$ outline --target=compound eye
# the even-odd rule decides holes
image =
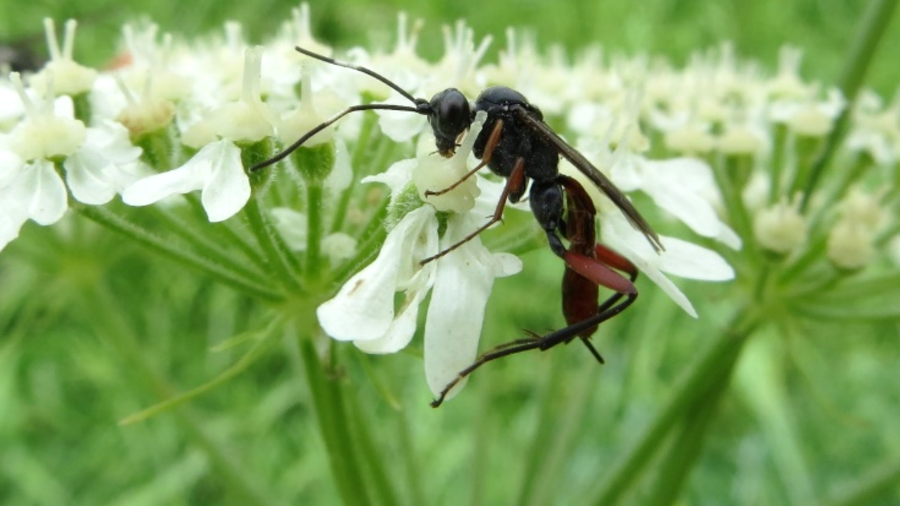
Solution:
[[[434,125],[437,136],[455,140],[463,131],[469,127],[471,121],[469,104],[467,99],[461,92],[453,88],[451,88],[439,93],[432,99],[432,105],[433,109],[436,113],[436,121]]]

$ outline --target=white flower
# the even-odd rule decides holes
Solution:
[[[644,190],[661,207],[669,211],[699,233],[714,237],[733,247],[740,247],[740,238],[719,219],[711,204],[718,196],[709,167],[696,160],[685,158],[663,161],[650,161],[628,151],[627,142],[620,142],[616,152],[611,153],[607,147],[612,127],[600,142],[582,142],[583,152],[590,158],[598,161],[601,168],[613,166],[614,181],[621,191]],[[659,236],[665,251],[657,252],[642,233],[630,225],[624,216],[583,174],[564,161],[560,167],[562,172],[580,181],[591,196],[597,206],[603,242],[629,260],[645,275],[661,288],[683,309],[694,318],[697,314],[689,300],[663,273],[668,273],[684,278],[708,281],[723,281],[733,279],[735,272],[718,253],[673,237]]]
[[[706,162],[693,158],[678,158],[658,161],[645,159],[634,155],[624,155],[613,168],[612,173],[613,180],[620,190],[628,192],[639,189],[649,195],[656,205],[675,216],[699,235],[716,239],[734,249],[741,249],[741,239],[733,230],[720,220],[714,206],[721,198],[711,169]]]
[[[900,157],[900,90],[898,90],[891,104],[886,107],[882,106],[880,97],[869,91],[862,94],[855,112],[852,130],[847,140],[846,146],[849,150],[866,152],[879,164],[885,166],[892,166]]]
[[[604,243],[630,260],[639,270],[656,284],[686,312],[696,318],[697,314],[690,302],[680,289],[665,276],[666,273],[685,278],[707,281],[725,281],[733,279],[736,274],[729,264],[716,252],[676,238],[661,235],[660,239],[666,251],[657,252],[650,246],[643,234],[631,227],[621,213],[604,213],[601,217],[601,230]]]
[[[225,104],[214,110],[204,119],[196,123],[185,133],[186,143],[201,148],[187,163],[171,171],[150,176],[134,183],[123,192],[123,202],[135,206],[149,205],[172,195],[201,190],[201,202],[211,222],[219,222],[228,219],[241,210],[250,198],[251,188],[241,161],[241,150],[234,142],[257,142],[272,134],[272,116],[259,97],[259,86],[262,52],[261,46],[245,50],[243,88],[240,100]]]
[[[201,202],[211,222],[218,222],[226,220],[241,210],[249,199],[251,192],[250,185],[240,159],[240,149],[229,140],[224,139],[209,144],[204,147],[184,165],[172,171],[153,175],[138,181],[126,188],[122,195],[124,203],[134,206],[143,206],[152,204],[172,195],[201,190]]]
[[[77,22],[71,19],[66,22],[64,33],[64,43],[62,47],[58,44],[53,20],[49,18],[44,18],[44,25],[51,59],[40,72],[32,77],[31,82],[32,87],[41,90],[53,89],[56,93],[67,95],[77,95],[90,91],[97,76],[97,71],[74,62],[72,57],[74,46],[74,39]]]
[[[86,128],[82,122],[74,118],[74,107],[70,97],[64,96],[54,99],[53,75],[48,72],[41,97],[31,97],[22,84],[19,74],[11,73],[10,79],[26,113],[25,118],[0,143],[0,249],[17,236],[22,225],[29,219],[45,226],[55,223],[64,215],[68,205],[68,195],[61,176],[56,171],[55,164],[60,158],[74,199],[89,205],[105,204],[133,178],[134,163],[142,151],[131,144],[126,131],[121,125],[102,121],[98,127]]]
[[[461,185],[443,197],[459,192],[469,195],[451,198],[451,206],[464,210],[449,215],[444,236],[439,239],[437,209],[430,205],[423,205],[407,213],[390,231],[375,261],[347,281],[335,297],[321,305],[317,311],[319,322],[327,334],[336,339],[353,341],[361,350],[371,353],[393,353],[405,347],[411,340],[415,331],[419,306],[429,291],[433,290],[425,327],[425,370],[429,387],[436,396],[465,367],[475,359],[487,300],[495,278],[511,275],[521,270],[521,263],[514,255],[489,253],[477,237],[436,260],[421,266],[421,261],[457,243],[484,222],[483,214],[465,210],[474,204],[473,188]],[[444,164],[443,170],[459,174],[459,164],[464,168],[474,139],[483,125],[484,115],[479,115],[455,157],[447,160],[434,153],[423,160],[406,160],[396,163],[382,175],[366,178],[364,182],[387,182],[391,187],[394,198],[403,193],[412,180],[426,185],[434,163]],[[395,309],[395,292],[405,292],[404,302]],[[462,382],[449,393],[451,398],[462,386]]]
[[[56,172],[52,162],[43,159],[25,164],[14,153],[0,149],[0,250],[17,237],[21,226],[29,219],[45,226],[55,223],[63,216],[67,208],[67,194],[64,184]]]
[[[88,128],[85,142],[81,148],[66,159],[64,163],[67,182],[74,198],[89,205],[100,205],[108,203],[118,193],[122,192],[124,188],[138,179],[135,162],[141,154],[141,149],[132,145],[129,139],[128,130],[121,124],[104,119],[96,128]]]

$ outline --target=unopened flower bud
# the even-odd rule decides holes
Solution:
[[[667,133],[665,137],[665,144],[671,150],[679,153],[690,154],[701,154],[709,151],[715,146],[715,140],[706,130],[696,125],[689,124]]]
[[[859,269],[871,262],[875,255],[873,230],[851,219],[842,219],[834,226],[829,235],[827,245],[827,256],[837,267],[852,270]]]
[[[733,125],[726,128],[725,132],[717,139],[718,150],[727,155],[738,156],[759,154],[763,147],[763,142],[759,135],[755,134],[750,128],[742,125]]]
[[[814,104],[808,104],[803,106],[792,115],[788,121],[788,125],[793,131],[799,135],[810,137],[821,137],[829,133],[833,127],[834,119],[826,114]]]
[[[776,253],[787,254],[796,250],[805,244],[807,237],[807,224],[805,219],[799,212],[797,203],[791,205],[783,201],[766,209],[761,210],[757,213],[753,225],[754,235],[761,246]]]

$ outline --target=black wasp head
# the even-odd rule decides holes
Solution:
[[[430,101],[431,113],[428,118],[434,133],[438,150],[442,156],[449,157],[455,152],[456,142],[460,135],[470,126],[472,119],[468,100],[458,89],[449,88],[436,94]]]

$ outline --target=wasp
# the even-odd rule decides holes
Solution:
[[[559,230],[570,243],[561,255],[566,265],[562,282],[562,307],[568,326],[543,336],[532,334],[528,337],[502,344],[483,354],[453,379],[431,403],[432,407],[440,406],[448,392],[460,381],[488,362],[507,356],[535,349],[545,351],[561,343],[567,344],[578,336],[599,363],[604,364],[604,358],[589,341],[599,324],[622,312],[636,300],[638,293],[634,284],[639,272],[631,262],[611,249],[596,241],[596,209],[593,202],[581,184],[575,179],[560,174],[558,181],[566,196],[566,211]],[[598,304],[600,286],[611,289],[615,292],[603,302]],[[621,271],[629,275],[628,279],[615,271]]]
[[[601,363],[603,359],[588,340],[598,325],[628,307],[638,295],[633,283],[638,272],[631,263],[608,248],[597,243],[594,230],[596,209],[583,187],[576,180],[559,173],[560,157],[565,158],[605,195],[644,236],[657,252],[664,250],[659,237],[632,204],[610,180],[544,122],[543,113],[519,92],[508,87],[496,86],[483,90],[473,103],[457,88],[448,88],[435,94],[431,99],[417,98],[385,77],[367,68],[321,55],[297,46],[297,52],[326,63],[363,73],[385,84],[410,101],[411,105],[387,104],[363,104],[351,106],[312,129],[278,154],[249,168],[250,172],[255,172],[280,161],[315,135],[350,113],[371,110],[388,110],[415,113],[426,117],[433,132],[437,151],[443,156],[451,156],[479,111],[486,112],[486,120],[472,151],[481,162],[452,186],[438,192],[426,192],[426,196],[442,194],[454,188],[485,166],[507,181],[492,216],[483,225],[455,244],[421,261],[422,264],[439,259],[501,220],[507,202],[516,203],[528,192],[528,200],[533,214],[546,235],[550,249],[566,263],[563,287],[564,313],[570,326],[544,336],[535,335],[500,346],[482,356],[448,385],[432,405],[439,406],[445,395],[460,380],[485,363],[501,357],[533,349],[545,350],[579,336]],[[610,288],[616,293],[598,306],[598,286]],[[630,275],[630,280],[612,270],[617,268]],[[563,242],[564,238],[570,243],[568,249]]]

